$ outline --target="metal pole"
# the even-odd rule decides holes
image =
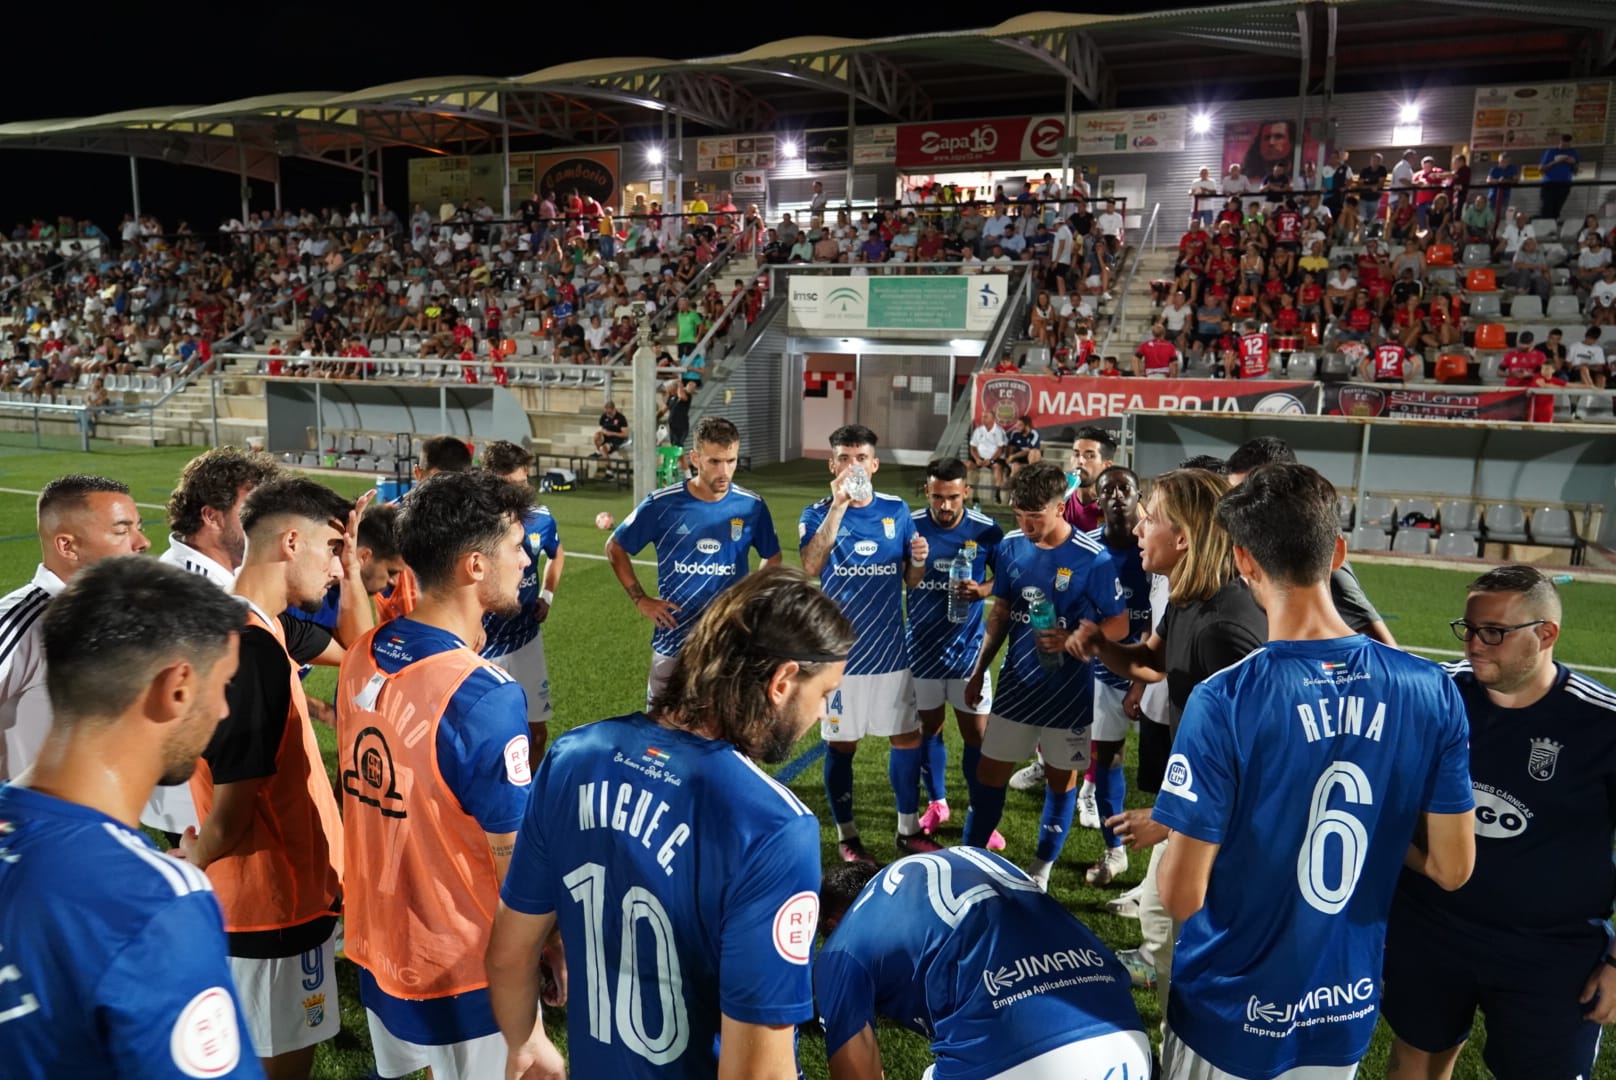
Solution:
[[[853,145],[855,141],[856,119],[856,98],[850,88],[848,96],[847,119],[847,133],[848,152],[844,182],[844,205],[851,209],[854,187],[854,156]]]
[[[385,205],[385,192],[383,172],[383,147],[377,147],[375,154],[376,163],[375,168],[375,190],[378,210]]]
[[[677,165],[675,175],[675,188],[672,212],[681,215],[678,219],[681,234],[683,233],[686,222],[683,216],[683,150],[682,115],[676,112],[674,117],[675,123],[675,141],[677,157]]]
[[[321,384],[317,378],[314,382],[316,414],[315,418],[316,440],[315,454],[318,464],[324,464],[323,413],[323,402]]]
[[[218,403],[218,376],[209,376],[210,388],[211,434],[212,438],[210,445],[214,447],[220,447]]]
[[[244,225],[250,215],[251,186],[247,170],[247,158],[244,144],[237,140],[239,180],[239,190],[241,209],[241,220]]]
[[[274,159],[275,165],[274,172],[273,195],[273,209],[278,216],[282,208],[281,168],[279,156]]]
[[[369,153],[368,139],[362,141],[361,161],[362,165],[361,173],[362,203],[364,218],[368,223],[372,218],[372,192],[373,182],[368,167]]]
[[[142,215],[137,159],[133,154],[129,155],[130,177],[134,215],[137,219]]]
[[[449,433],[449,426],[447,412],[447,400],[446,385],[440,383],[439,390],[440,435]]]
[[[1072,78],[1068,77],[1065,81],[1065,133],[1062,160],[1062,192],[1069,191],[1071,183],[1071,146],[1075,143],[1074,91]]]
[[[662,147],[659,174],[659,187],[658,198],[662,205],[664,216],[673,212],[668,190],[668,174],[667,163],[670,152],[669,139],[669,116],[667,110],[663,110],[661,117],[661,143]]]
[[[1298,114],[1293,149],[1293,160],[1291,164],[1292,185],[1301,177],[1302,153],[1305,137],[1307,106],[1307,92],[1311,54],[1310,21],[1305,8],[1298,8],[1297,13],[1300,57]]]
[[[633,356],[632,384],[633,394],[632,444],[633,488],[636,506],[655,488],[657,449],[655,437],[656,419],[656,353],[651,343],[648,321],[642,322],[639,344]]]
[[[509,221],[512,213],[510,187],[511,183],[510,128],[507,107],[507,94],[499,93],[499,109],[501,130],[502,180],[501,194],[502,198],[502,219]]]

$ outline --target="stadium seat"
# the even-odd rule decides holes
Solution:
[[[1454,251],[1452,246],[1447,244],[1433,244],[1426,250],[1426,263],[1428,267],[1448,267],[1453,265],[1454,259]]]
[[[1439,521],[1444,532],[1451,530],[1458,531],[1473,532],[1479,529],[1480,513],[1480,506],[1468,500],[1443,500],[1439,508]]]
[[[1319,363],[1317,375],[1320,379],[1328,381],[1339,381],[1352,379],[1356,375],[1348,358],[1339,352],[1330,352],[1325,354]]]
[[[1495,384],[1503,382],[1504,377],[1501,373],[1502,352],[1494,351],[1478,351],[1476,355],[1479,371],[1479,376],[1482,382]]]
[[[1495,273],[1489,268],[1474,268],[1469,271],[1466,277],[1466,289],[1473,293],[1495,291],[1497,287]]]
[[[1254,309],[1255,297],[1250,295],[1238,295],[1232,298],[1230,305],[1230,312],[1233,317],[1249,317]]]
[[[1285,376],[1292,379],[1311,380],[1315,377],[1317,368],[1317,357],[1312,352],[1298,352],[1291,355]]]
[[[1361,516],[1357,526],[1358,529],[1373,528],[1386,533],[1392,529],[1396,515],[1396,504],[1392,499],[1381,496],[1366,496],[1362,499]]]
[[[1568,245],[1575,243],[1582,227],[1582,221],[1573,217],[1568,217],[1562,225],[1559,236],[1561,242]]]
[[[1400,528],[1393,537],[1391,550],[1398,553],[1424,555],[1430,552],[1431,542],[1436,530],[1420,528]]]
[[[1339,492],[1338,497],[1338,514],[1343,533],[1351,531],[1355,509],[1355,498],[1351,492]]]
[[[1442,556],[1475,558],[1478,553],[1479,536],[1475,533],[1444,530],[1437,540],[1436,554]]]
[[[1487,541],[1502,543],[1529,543],[1528,524],[1524,508],[1516,503],[1494,503],[1488,505],[1483,515],[1482,530]]]
[[[1501,350],[1507,347],[1507,328],[1500,323],[1482,323],[1476,327],[1474,343],[1477,350]]]
[[[1463,265],[1468,268],[1476,268],[1485,267],[1491,262],[1491,248],[1486,244],[1468,244],[1463,248],[1462,259]]]
[[[1531,220],[1531,228],[1534,236],[1540,238],[1542,244],[1551,242],[1560,235],[1559,224],[1555,219],[1542,217]]]
[[[1556,265],[1551,270],[1551,293],[1556,294],[1562,294],[1571,291],[1571,272],[1569,267]]]
[[[1578,319],[1581,313],[1580,300],[1576,295],[1554,295],[1549,298],[1545,314],[1552,319]]]
[[[1564,508],[1544,506],[1533,510],[1530,523],[1530,534],[1534,542],[1555,546],[1568,545],[1578,542],[1579,536],[1574,516],[1570,510]]]
[[[1438,507],[1435,501],[1427,498],[1403,496],[1398,498],[1398,517],[1400,522],[1412,514],[1417,514],[1433,521],[1437,521],[1439,514]]]
[[[1472,298],[1469,311],[1470,316],[1474,318],[1497,318],[1502,316],[1502,299],[1500,294],[1496,292],[1480,294]]]
[[[1510,318],[1518,320],[1543,318],[1544,314],[1543,302],[1541,298],[1533,294],[1526,294],[1514,298],[1510,307]]]
[[[1390,537],[1383,530],[1371,525],[1360,525],[1352,531],[1349,542],[1349,546],[1352,550],[1361,551],[1378,551],[1383,552],[1388,550]]]

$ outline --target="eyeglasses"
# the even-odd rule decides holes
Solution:
[[[1484,645],[1495,646],[1500,645],[1506,635],[1518,630],[1544,624],[1549,620],[1537,620],[1509,626],[1474,626],[1462,618],[1449,622],[1450,627],[1456,638],[1462,642],[1467,642],[1473,637],[1479,639]]]

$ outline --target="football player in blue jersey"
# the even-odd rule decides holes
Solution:
[[[1097,937],[1022,872],[998,856],[966,847],[903,858],[881,870],[860,862],[827,870],[821,892],[821,922],[827,937],[814,962],[814,987],[825,1030],[831,1080],[869,1080],[883,1075],[874,1027],[878,1014],[928,1038],[936,1061],[925,1073],[927,1080],[1060,1080],[1103,1076],[1113,1080],[1148,1080],[1153,1068],[1149,1040],[1131,996],[1128,973]]]
[[[655,625],[646,701],[654,700],[670,674],[683,641],[711,599],[749,573],[749,549],[754,550],[765,566],[780,562],[780,545],[770,513],[761,496],[732,482],[739,458],[740,433],[732,421],[712,415],[697,422],[691,459],[696,473],[689,480],[654,491],[616,528],[604,547],[613,571],[639,612]],[[639,582],[630,558],[650,543],[657,552],[658,596],[648,595]]]
[[[75,574],[44,613],[42,637],[52,724],[33,766],[0,790],[0,1075],[20,1080],[99,1076],[262,1078],[263,1072],[250,1047],[229,966],[220,908],[203,871],[156,851],[137,823],[154,785],[185,783],[227,709],[225,690],[236,669],[243,606],[205,578],[147,559],[125,556],[104,560]]]
[[[821,734],[828,746],[824,761],[825,784],[843,860],[873,860],[863,844],[853,814],[853,758],[862,736],[884,736],[890,740],[889,775],[898,813],[897,848],[904,853],[937,850],[938,846],[922,832],[919,820],[920,735],[903,625],[903,587],[918,585],[927,571],[928,541],[916,532],[910,509],[900,498],[875,491],[870,481],[879,468],[876,433],[860,425],[846,425],[831,432],[831,495],[803,509],[798,530],[803,569],[816,577],[852,622],[857,635],[841,690],[832,696]]]
[[[1593,1076],[1602,1025],[1616,1021],[1616,968],[1608,919],[1616,892],[1616,871],[1610,858],[1616,824],[1616,692],[1554,660],[1562,619],[1561,601],[1551,580],[1536,567],[1517,565],[1496,568],[1470,583],[1463,617],[1451,624],[1464,643],[1466,660],[1445,666],[1463,697],[1470,729],[1469,762],[1476,805],[1476,869],[1466,885],[1448,894],[1406,871],[1397,891],[1387,932],[1384,1013],[1396,1037],[1388,1065],[1388,1080],[1447,1080],[1468,1036],[1477,1007],[1486,1015],[1484,1062],[1498,1080],[1565,1080]]]
[[[558,927],[567,962],[568,1054],[573,1077],[796,1079],[795,1026],[814,1016],[810,960],[818,916],[820,830],[812,811],[756,764],[785,761],[793,744],[825,715],[826,699],[838,686],[853,639],[852,624],[807,575],[793,568],[766,567],[717,596],[692,629],[652,710],[581,726],[558,738],[540,768],[494,923],[486,961],[493,1001],[509,1050],[507,1078],[561,1080],[567,1069],[535,1016],[539,1002],[541,949]]]
[[[994,563],[993,596],[983,645],[964,695],[968,705],[982,700],[991,662],[1008,639],[1008,648],[983,743],[977,785],[965,830],[965,844],[984,847],[1003,812],[1006,785],[1017,764],[1040,748],[1047,787],[1038,843],[1027,873],[1043,888],[1069,831],[1076,801],[1076,781],[1087,766],[1092,712],[1091,666],[1063,652],[1067,633],[1085,619],[1099,624],[1106,637],[1121,638],[1127,633],[1127,616],[1115,567],[1102,545],[1064,520],[1066,477],[1057,465],[1041,461],[1027,466],[1011,479],[1010,494],[1018,528],[1007,534]],[[1046,630],[1033,628],[1034,602],[1053,606],[1054,625]]]
[[[523,516],[523,545],[531,561],[522,578],[520,589],[521,612],[509,620],[491,612],[484,617],[485,641],[479,653],[511,674],[526,691],[531,752],[534,759],[541,755],[547,742],[548,723],[554,710],[541,626],[549,615],[566,561],[555,519],[547,507],[534,504]],[[489,443],[483,450],[484,469],[531,492],[529,470],[535,458],[526,448],[501,440]],[[541,552],[546,557],[541,586],[539,566]]]
[[[1256,470],[1218,502],[1217,520],[1229,536],[1236,566],[1267,615],[1268,643],[1198,684],[1188,699],[1152,816],[1171,831],[1157,874],[1162,904],[1182,926],[1174,957],[1162,1058],[1167,1078],[1344,1079],[1354,1076],[1375,1028],[1386,921],[1401,866],[1424,875],[1446,890],[1463,885],[1475,861],[1474,808],[1467,766],[1467,724],[1459,693],[1440,667],[1350,631],[1331,601],[1328,578],[1344,557],[1334,487],[1307,465],[1274,464]]]
[[[985,686],[983,702],[967,707],[963,694],[984,634],[981,601],[991,595],[988,573],[1004,530],[990,518],[964,505],[969,492],[966,465],[954,457],[930,461],[926,481],[927,507],[912,514],[915,531],[928,542],[928,565],[923,580],[908,590],[907,646],[922,736],[922,777],[930,801],[919,819],[922,830],[929,835],[952,815],[946,796],[947,753],[943,733],[947,706],[952,705],[964,745],[961,770],[968,794],[974,790],[987,714],[991,711],[991,686]],[[967,580],[951,580],[951,572],[960,558],[970,565]],[[1003,849],[1004,839],[995,832],[986,843],[990,849]],[[963,604],[967,615],[961,622],[950,619]],[[950,588],[960,593],[951,601]]]
[[[1124,709],[1124,700],[1133,680],[1114,674],[1097,658],[1093,661],[1094,695],[1091,767],[1097,811],[1106,856],[1085,873],[1089,885],[1105,886],[1129,868],[1127,846],[1106,821],[1123,810],[1126,791],[1122,757],[1130,720]],[[1113,560],[1128,615],[1127,643],[1142,641],[1151,635],[1150,574],[1144,570],[1138,536],[1140,486],[1137,474],[1124,466],[1111,466],[1102,471],[1095,482],[1096,496],[1104,514],[1104,525],[1089,535],[1105,547]]]

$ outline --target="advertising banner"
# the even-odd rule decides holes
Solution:
[[[1274,164],[1283,164],[1287,176],[1292,172],[1293,153],[1298,137],[1296,118],[1275,117],[1271,119],[1229,122],[1225,127],[1222,172],[1231,164],[1241,164],[1244,175],[1258,182],[1270,175]],[[1302,133],[1302,161],[1309,164],[1318,160],[1319,145],[1311,130]],[[1214,177],[1220,169],[1213,169]]]
[[[1164,108],[1152,110],[1076,113],[1074,121],[1075,152],[1080,155],[1091,155],[1148,152],[1179,152],[1184,149],[1187,113],[1185,108]]]
[[[1522,148],[1540,149],[1558,145],[1561,134],[1570,133],[1576,146],[1585,148],[1604,144],[1611,84],[1604,82],[1556,83],[1476,88],[1470,145],[1476,151]],[[1535,164],[1535,160],[1520,160],[1523,165]]]
[[[697,140],[697,172],[768,169],[775,166],[777,158],[776,138],[772,135],[750,135]]]
[[[870,330],[918,330],[984,333],[992,327],[1008,298],[1008,277],[997,274],[976,275],[874,276],[791,275],[788,281],[788,324],[794,329],[842,333]]]
[[[889,164],[894,161],[897,132],[897,125],[858,126],[854,131],[852,141],[852,160],[854,165],[875,164]]]
[[[1388,385],[1344,383],[1325,385],[1323,391],[1323,414],[1328,415],[1409,419],[1473,420],[1526,420],[1528,415],[1528,395],[1524,389],[1499,389],[1457,386],[1417,388]]]
[[[616,207],[620,153],[617,149],[597,150],[592,149],[536,153],[532,154],[536,188],[541,194],[551,190],[560,198],[575,188],[581,195],[591,195],[604,206]]]
[[[1138,410],[1173,409],[1215,412],[1241,412],[1287,415],[1313,415],[1319,410],[1320,386],[1315,382],[1260,380],[1098,378],[1078,377],[1057,378],[1051,375],[1001,375],[985,373],[973,377],[976,416],[986,412],[1007,428],[1021,415],[1031,416],[1033,427],[1047,437],[1059,437],[1063,428],[1110,419]]]
[[[901,168],[933,170],[955,166],[1059,160],[1061,141],[1065,134],[1065,117],[1058,115],[898,125],[896,137],[896,164]]]

